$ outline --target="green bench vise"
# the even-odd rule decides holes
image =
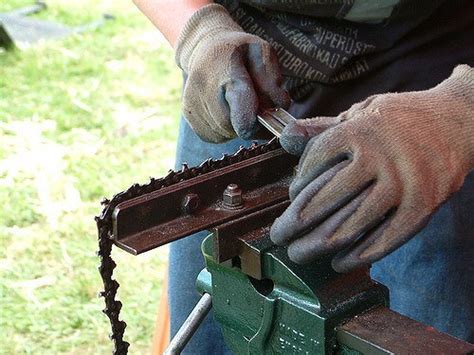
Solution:
[[[268,236],[269,226],[255,226],[256,221],[266,223],[261,212],[239,222],[232,222],[217,228],[202,242],[202,250],[207,267],[197,277],[197,290],[204,295],[210,295],[214,318],[220,325],[226,343],[234,354],[447,354],[467,354],[474,351],[474,346],[449,336],[390,310],[388,289],[370,278],[369,269],[363,269],[347,274],[338,274],[330,267],[330,258],[320,260],[310,265],[298,265],[288,259],[286,249],[272,244]],[[219,252],[219,241],[227,240],[226,252],[233,237],[236,245],[236,255],[224,255]],[[172,350],[168,353],[178,353],[181,351]],[[218,261],[224,256],[227,261]],[[238,229],[240,234],[232,236]],[[249,224],[254,226],[250,231]]]
[[[202,297],[166,350],[165,354],[179,354],[212,307],[214,317],[221,326],[225,341],[235,354],[469,354],[474,352],[474,345],[454,338],[390,310],[388,289],[370,278],[369,269],[365,268],[346,274],[337,273],[330,266],[330,255],[307,265],[298,265],[288,259],[286,248],[273,245],[269,239],[269,230],[273,222],[289,205],[288,189],[298,158],[284,152],[275,140],[265,145],[245,149],[217,161],[208,161],[195,168],[184,166],[181,172],[173,172],[159,180],[152,179],[148,185],[135,185],[107,202],[103,214],[98,220],[100,242],[107,245],[110,236],[116,246],[136,255],[203,230],[212,231],[202,244],[206,266],[197,279],[197,288]],[[118,311],[122,305],[113,299],[118,285],[110,276],[115,263],[103,252],[101,270],[104,280],[107,307],[105,311],[111,319],[112,326],[120,330],[115,332],[116,347],[125,349],[129,346],[122,341],[124,323],[118,320]]]

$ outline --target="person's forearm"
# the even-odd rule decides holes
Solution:
[[[182,29],[192,14],[202,7],[213,2],[208,0],[132,0],[135,4],[149,19],[159,30],[173,47],[175,48],[178,37]]]

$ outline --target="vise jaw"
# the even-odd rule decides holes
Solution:
[[[370,278],[368,269],[364,268],[349,274],[339,274],[330,267],[330,258],[319,260],[309,265],[299,265],[289,260],[286,248],[275,246],[269,239],[268,233],[272,221],[283,211],[288,203],[282,203],[215,228],[212,233],[201,243],[206,266],[197,279],[198,292],[211,294],[214,316],[221,326],[226,343],[234,353],[263,354],[283,353],[288,354],[324,354],[337,352],[336,326],[342,322],[376,306],[388,306],[388,291],[385,286],[377,283]]]

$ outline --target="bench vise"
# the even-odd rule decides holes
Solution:
[[[283,151],[275,140],[265,145],[244,149],[219,161],[207,161],[197,168],[184,167],[182,171],[160,180],[153,180],[144,187],[134,186],[119,199],[120,203],[108,205],[112,215],[113,243],[121,248],[136,255],[203,230],[212,231],[201,245],[206,265],[197,279],[197,288],[203,297],[168,348],[166,354],[179,354],[212,306],[214,316],[221,326],[226,343],[235,354],[468,354],[474,352],[474,345],[461,341],[401,315],[389,309],[389,293],[387,288],[371,279],[368,267],[345,274],[336,273],[331,267],[330,256],[306,265],[299,265],[289,260],[286,248],[273,245],[269,238],[270,226],[289,204],[288,188],[298,159]]]

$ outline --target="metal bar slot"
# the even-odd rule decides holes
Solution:
[[[272,111],[273,118],[274,117],[277,119],[285,126],[296,120],[296,118],[294,117],[285,110],[280,108],[278,108]]]
[[[283,109],[279,108],[274,109],[270,109],[266,110],[257,116],[258,121],[268,130],[274,135],[279,138],[285,126],[297,119]]]
[[[257,117],[259,122],[269,131],[274,135],[279,138],[284,127],[280,122],[273,117],[268,115],[261,115],[263,116],[258,115]]]

